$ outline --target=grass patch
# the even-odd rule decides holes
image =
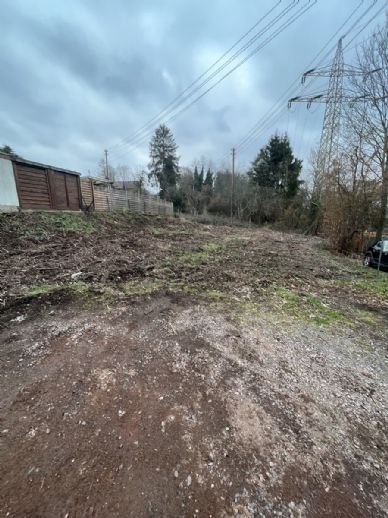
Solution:
[[[37,297],[48,294],[53,293],[60,290],[61,286],[58,285],[42,284],[40,285],[33,286],[24,292],[24,295],[28,297]]]
[[[77,296],[84,296],[89,293],[90,289],[90,287],[87,283],[80,281],[76,282],[73,282],[65,286],[64,289],[70,293]]]
[[[372,295],[386,299],[388,299],[388,274],[385,272],[380,272],[378,275],[377,271],[369,270],[364,270],[360,271],[360,275],[358,278],[352,279],[348,282],[345,283],[355,288]]]
[[[22,293],[23,297],[32,298],[48,297],[53,296],[54,298],[58,297],[58,300],[64,298],[69,298],[73,301],[79,303],[83,309],[90,309],[104,303],[111,302],[117,299],[119,295],[117,291],[110,287],[102,287],[98,288],[81,281],[61,285],[55,284],[44,284],[34,286]]]
[[[318,325],[330,325],[347,322],[346,317],[342,314],[329,307],[321,301],[318,297],[308,294],[295,292],[284,288],[276,288],[275,293],[276,307],[282,311],[300,320],[301,320]]]
[[[122,286],[123,291],[126,295],[135,296],[151,294],[161,288],[161,282],[156,280],[132,280],[127,282]]]
[[[91,286],[84,282],[79,281],[77,282],[73,282],[66,284],[61,285],[55,284],[44,284],[33,286],[23,293],[25,296],[32,297],[38,297],[44,295],[56,293],[66,293],[75,297],[83,297],[97,292],[91,288]]]
[[[173,284],[170,286],[170,290],[176,293],[180,293],[188,295],[196,296],[200,296],[203,291],[202,287],[196,286],[190,286],[183,284]]]
[[[85,234],[90,234],[99,230],[99,221],[92,216],[86,216],[85,214],[76,212],[72,213],[62,212],[43,212],[0,215],[0,230],[6,232],[10,232],[18,237],[37,238],[42,238],[50,236],[54,234],[66,234],[70,233]]]
[[[202,264],[207,264],[207,263],[209,259],[208,255],[204,252],[188,252],[183,254],[177,258],[177,262],[180,266],[195,267],[196,267]]]
[[[81,213],[42,213],[44,212],[34,214],[34,225],[27,228],[29,233],[35,235],[43,235],[61,232],[66,233],[89,234],[94,232],[98,229],[96,223],[92,218],[88,217]]]
[[[212,289],[208,289],[202,286],[188,285],[183,282],[171,282],[168,287],[171,292],[180,294],[189,295],[203,299],[208,300],[212,302],[223,301],[227,297],[226,293],[220,290]]]
[[[202,247],[205,253],[210,254],[215,254],[221,252],[223,248],[223,245],[219,243],[211,243],[211,242],[206,244]]]
[[[126,211],[114,212],[98,212],[86,214],[79,212],[63,212],[57,211],[53,212],[37,211],[35,212],[29,212],[4,214],[0,214],[0,233],[11,234],[16,237],[20,237],[42,239],[55,235],[77,234],[86,235],[104,231],[125,232],[130,226],[145,227],[150,226],[158,232],[157,227],[160,220],[161,228],[166,219],[158,219],[158,217],[131,213]],[[163,233],[163,227],[159,232]]]
[[[96,222],[91,218],[81,213],[73,213],[75,214],[67,213],[52,213],[43,215],[47,218],[48,215],[49,221],[53,226],[55,230],[59,230],[65,233],[69,233],[88,234],[95,232],[97,228]]]
[[[374,314],[369,311],[360,309],[355,309],[357,310],[353,310],[354,317],[359,321],[365,324],[372,326],[376,325],[378,322],[378,320]]]
[[[183,254],[176,257],[171,257],[167,258],[165,264],[168,266],[179,265],[177,266],[184,267],[193,268],[210,263],[219,259],[224,248],[223,244],[217,243],[207,243],[201,247],[201,250],[187,252]]]
[[[224,292],[217,290],[213,290],[204,290],[202,294],[205,297],[211,300],[216,301],[220,301],[225,299],[226,295]]]
[[[113,302],[119,298],[120,294],[118,291],[111,287],[107,286],[95,287],[81,281],[77,281],[63,286],[63,293],[79,304],[82,309],[92,309],[102,304]]]

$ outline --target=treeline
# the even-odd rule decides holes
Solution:
[[[302,161],[294,157],[287,135],[281,136],[275,135],[270,141],[259,153],[248,171],[235,174],[233,180],[231,171],[227,169],[215,170],[203,167],[186,168],[181,171],[177,184],[175,200],[176,209],[185,212],[195,215],[204,213],[235,218],[260,224],[267,223],[283,223],[294,228],[304,227],[307,223],[307,196],[300,177],[302,166]]]
[[[159,196],[173,202],[176,211],[194,215],[207,214],[234,218],[259,224],[268,223],[277,223],[288,227],[305,229],[308,227],[310,210],[308,193],[300,179],[302,168],[302,161],[294,156],[289,140],[287,135],[274,135],[266,146],[261,149],[248,171],[235,174],[233,178],[230,170],[201,165],[193,168],[179,167],[175,140],[169,128],[162,124],[155,132],[150,144],[149,180],[159,187]]]
[[[180,168],[178,164],[177,147],[171,131],[163,124],[157,129],[150,143],[150,161],[148,177],[160,187],[160,196],[173,201],[176,210],[193,214],[212,214],[235,218],[260,224],[269,223],[288,228],[325,236],[333,248],[344,253],[361,247],[365,231],[375,231],[378,237],[388,231],[387,213],[388,185],[388,17],[385,26],[378,29],[358,48],[356,68],[359,72],[348,79],[350,88],[354,95],[354,102],[343,102],[341,114],[329,152],[322,146],[312,154],[309,166],[308,185],[301,180],[302,161],[294,155],[287,135],[274,135],[258,153],[248,170],[235,175],[232,189],[232,176],[230,170],[211,167]]]
[[[319,162],[319,153],[313,154],[311,165],[313,172],[309,185],[301,180],[302,160],[295,157],[287,135],[274,135],[258,153],[247,171],[236,173],[233,180],[229,169],[203,165],[191,167],[179,167],[175,139],[167,126],[159,126],[150,144],[151,154],[148,177],[159,188],[159,196],[174,203],[175,211],[195,215],[206,214],[260,224],[268,223],[284,229],[296,230],[328,237],[332,247],[344,253],[359,249],[364,231],[378,229],[382,215],[381,193],[383,174],[378,181],[375,175],[368,174],[364,159],[362,163],[356,159],[361,151],[356,150],[354,155],[343,155],[340,169],[332,168],[328,175],[329,179],[335,177],[335,182],[325,181]]]

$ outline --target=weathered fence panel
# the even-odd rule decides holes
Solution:
[[[173,215],[173,204],[160,199],[158,196],[147,194],[141,194],[134,190],[126,190],[113,187],[111,183],[89,178],[81,178],[81,188],[83,208],[87,210],[103,211],[122,210],[127,210],[131,212],[155,215]]]

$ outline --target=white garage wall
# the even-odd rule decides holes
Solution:
[[[0,211],[9,210],[15,210],[18,208],[19,204],[12,164],[10,160],[4,158],[0,158]]]

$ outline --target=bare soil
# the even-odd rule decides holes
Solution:
[[[388,314],[387,275],[363,269],[357,260],[331,255],[319,239],[269,230],[206,226],[172,219],[133,218],[123,215],[74,219],[32,214],[0,218],[1,299],[0,364],[0,515],[14,517],[171,517],[182,516],[230,517],[388,517],[388,455],[387,324]]]

